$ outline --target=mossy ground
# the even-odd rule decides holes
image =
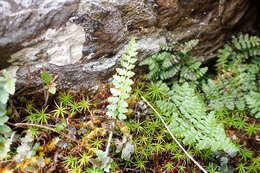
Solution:
[[[20,118],[11,117],[9,123],[14,129],[19,137],[23,137],[28,129],[32,131],[34,138],[33,144],[40,144],[35,151],[34,159],[29,158],[19,163],[13,162],[12,157],[15,153],[15,149],[21,141],[17,140],[12,146],[13,151],[7,160],[0,162],[3,168],[8,168],[18,172],[29,172],[33,170],[40,172],[104,172],[99,168],[99,164],[96,160],[95,149],[105,150],[108,137],[109,127],[107,123],[109,119],[106,115],[107,98],[111,95],[109,90],[111,86],[107,84],[102,84],[95,93],[86,90],[70,91],[71,90],[62,91],[50,97],[47,107],[42,107],[44,100],[42,93],[30,95],[17,96],[12,98],[13,106]],[[149,84],[145,79],[140,78],[134,80],[135,82],[133,86],[134,90],[132,97],[128,100],[129,108],[128,119],[124,122],[117,122],[117,127],[114,131],[114,138],[118,142],[112,142],[110,155],[113,160],[111,166],[111,172],[198,172],[200,171],[171,138],[158,118],[139,97],[140,94],[147,96],[151,91],[145,90]],[[227,172],[231,170],[234,172],[259,172],[260,166],[259,147],[260,149],[260,133],[259,120],[251,117],[247,112],[227,111],[217,112],[217,117],[219,121],[224,123],[226,132],[240,148],[239,153],[233,158],[222,152],[216,153],[206,150],[202,151],[190,146],[184,146],[189,153],[202,165],[210,172]],[[122,126],[127,127],[130,132],[135,148],[129,161],[125,161],[120,158],[120,154],[115,152],[119,142],[123,137]],[[221,161],[221,157],[228,159],[227,165]],[[23,123],[23,126],[16,126],[17,123]],[[33,124],[37,124],[42,126],[30,126]],[[43,161],[39,165],[39,159]]]

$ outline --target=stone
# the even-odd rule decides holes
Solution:
[[[166,43],[173,39],[180,42],[198,38],[200,41],[193,54],[198,56],[200,61],[207,61],[215,57],[216,50],[224,45],[225,41],[236,31],[253,31],[257,21],[257,8],[251,0],[220,0],[218,1],[206,0],[113,0],[12,0],[0,0],[0,68],[7,68],[16,75],[18,89],[28,85],[35,86],[41,86],[40,71],[45,70],[54,75],[58,75],[57,83],[60,88],[71,88],[75,89],[84,88],[97,85],[101,81],[107,80],[112,75],[129,40],[132,36],[136,38],[139,52],[138,58],[140,60],[150,55],[159,50],[159,42]]]
[[[0,69],[9,65],[8,60],[12,54],[16,53],[16,52],[25,48],[31,48],[36,44],[43,41],[42,35],[49,29],[59,29],[66,24],[66,22],[77,9],[79,0],[36,0],[1,0],[0,3],[0,54],[1,52]],[[31,61],[31,58],[25,61],[21,60],[22,63],[27,63]],[[27,52],[26,50],[23,52]]]
[[[83,47],[85,40],[85,34],[84,29],[80,26],[69,22],[59,30],[52,29],[48,29],[42,36],[41,40],[45,41],[35,43],[35,44],[29,47],[24,48],[13,54],[8,62],[14,65],[21,65],[25,62],[31,62],[41,60],[44,58],[47,59],[49,63],[61,66],[75,63],[79,61],[82,57]]]

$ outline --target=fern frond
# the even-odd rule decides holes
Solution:
[[[181,53],[185,55],[189,53],[195,46],[198,46],[196,45],[200,42],[199,41],[198,39],[193,39],[195,40],[191,40],[189,41],[184,43],[184,48],[180,50]]]
[[[219,49],[218,52],[219,53],[216,65],[217,68],[222,67],[223,69],[227,69],[228,62],[230,58],[235,56],[232,48],[228,45],[227,45],[223,48],[225,49]]]
[[[224,49],[221,49],[217,52],[219,52],[217,63],[217,68],[221,67],[226,70],[229,68],[234,69],[238,65],[242,63],[245,63],[247,59],[256,57],[260,55],[260,38],[255,36],[249,37],[248,33],[244,35],[241,34],[238,38],[234,37],[233,38],[232,42],[234,49],[230,46],[226,45]]]
[[[174,65],[175,64],[180,62],[180,58],[176,56],[169,53],[169,56],[164,59],[162,63],[162,66],[166,69]]]
[[[149,69],[148,78],[155,80],[166,80],[172,83],[177,80],[182,83],[186,81],[194,81],[200,79],[206,72],[208,68],[200,68],[201,64],[202,63],[196,62],[196,58],[191,56],[191,52],[192,48],[198,44],[198,40],[192,40],[179,45],[176,41],[169,45],[164,44],[160,44],[161,48],[161,52],[155,54],[147,58],[140,63],[140,65],[148,65]]]
[[[160,43],[160,46],[161,50],[166,51],[171,51],[173,47],[166,45],[168,44]]]
[[[168,70],[166,71],[161,71],[160,75],[160,79],[163,80],[171,79],[172,78],[177,75],[177,74],[179,71],[181,67],[180,64],[178,64],[172,67]]]
[[[258,92],[251,91],[248,95],[245,96],[246,101],[248,106],[249,106],[250,112],[250,113],[254,115],[255,118],[260,118],[260,93]]]
[[[138,59],[134,58],[137,54],[136,49],[135,40],[133,39],[132,38],[126,49],[126,53],[121,56],[123,57],[121,61],[122,68],[116,68],[117,74],[113,76],[113,80],[112,82],[114,86],[115,87],[110,89],[110,90],[113,96],[109,97],[108,100],[111,103],[107,106],[108,110],[107,114],[109,117],[116,118],[122,120],[126,119],[126,117],[125,113],[128,112],[128,104],[125,99],[128,99],[130,95],[129,95],[132,89],[131,86],[134,83],[132,79],[131,79],[134,75],[135,73],[131,71],[133,70],[135,66],[134,64],[137,60]],[[150,63],[148,59],[146,63]]]
[[[246,59],[250,56],[255,56],[260,55],[260,49],[259,51],[260,44],[260,40],[259,38],[255,36],[250,38],[248,34],[242,35],[242,33],[239,37],[239,38],[234,37],[232,42],[234,46],[237,50],[241,51],[241,52],[244,56]]]
[[[219,75],[216,81],[208,80],[208,84],[204,83],[202,88],[206,95],[207,100],[211,109],[216,110],[227,108],[230,110],[238,109],[241,110],[251,110],[250,105],[245,103],[250,100],[248,95],[252,92],[259,93],[260,81],[260,73],[259,75],[260,67],[260,38],[255,36],[250,38],[248,34],[244,35],[241,35],[237,38],[233,36],[232,46],[226,45],[224,49],[220,49],[217,62],[218,71]],[[254,115],[254,113],[251,114]]]
[[[200,149],[210,149],[213,151],[219,150],[223,150],[231,152],[237,151],[237,149],[228,137],[226,136],[223,125],[217,122],[214,115],[214,112],[207,114],[205,105],[202,101],[196,94],[195,90],[186,83],[182,85],[175,85],[169,93],[169,99],[157,101],[156,104],[161,111],[167,116],[171,116],[172,120],[169,125],[173,133],[180,138],[183,138],[183,141],[185,144],[194,145]]]
[[[206,82],[208,83],[203,83],[202,88],[202,89],[205,94],[208,105],[212,110],[218,111],[222,110],[226,108],[230,110],[235,110],[233,109],[238,108],[238,110],[245,110],[245,100],[241,91],[241,87],[238,87],[234,88],[234,84],[230,84],[234,81],[229,81],[228,79],[224,80],[222,80],[214,81],[210,79]]]

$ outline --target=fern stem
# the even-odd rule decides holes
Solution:
[[[146,104],[156,113],[162,122],[169,133],[173,139],[177,144],[190,159],[197,165],[202,172],[207,173],[209,173],[192,157],[185,149],[178,141],[174,136],[170,130],[168,126],[165,122],[163,118],[162,117],[150,103],[141,95],[141,97]]]

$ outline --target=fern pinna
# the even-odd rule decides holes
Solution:
[[[171,91],[168,87],[168,96],[162,100],[155,101],[157,106],[164,115],[170,119],[169,126],[173,133],[178,137],[183,139],[183,144],[195,145],[199,150],[205,149],[209,149],[213,151],[222,150],[229,152],[236,152],[237,148],[226,135],[225,133],[223,124],[217,122],[213,112],[207,113],[206,108],[204,104],[202,99],[196,94],[195,89],[188,84],[187,82],[182,85],[174,85]],[[165,91],[166,84],[164,84],[163,88]]]
[[[198,44],[198,40],[191,40],[182,44],[176,43],[178,42],[173,42],[169,45],[165,44],[160,44],[161,52],[152,55],[141,62],[140,65],[148,65],[149,69],[148,78],[154,80],[164,80],[172,82],[174,81],[178,81],[182,83],[186,81],[195,81],[201,78],[207,71],[207,67],[201,68],[201,62],[197,62],[195,57],[192,57],[191,54],[192,49]]]
[[[237,109],[243,111],[249,109],[252,115],[259,119],[259,109],[255,108],[257,105],[256,101],[257,97],[257,93],[260,94],[259,85],[260,77],[259,73],[260,69],[260,38],[256,37],[250,37],[247,35],[240,35],[239,38],[233,38],[233,46],[226,45],[224,49],[220,49],[217,62],[218,77],[214,80],[208,80],[208,82],[203,84],[202,88],[205,94],[210,107],[215,110],[221,110],[225,108],[232,110]],[[253,97],[252,93],[256,93]]]

